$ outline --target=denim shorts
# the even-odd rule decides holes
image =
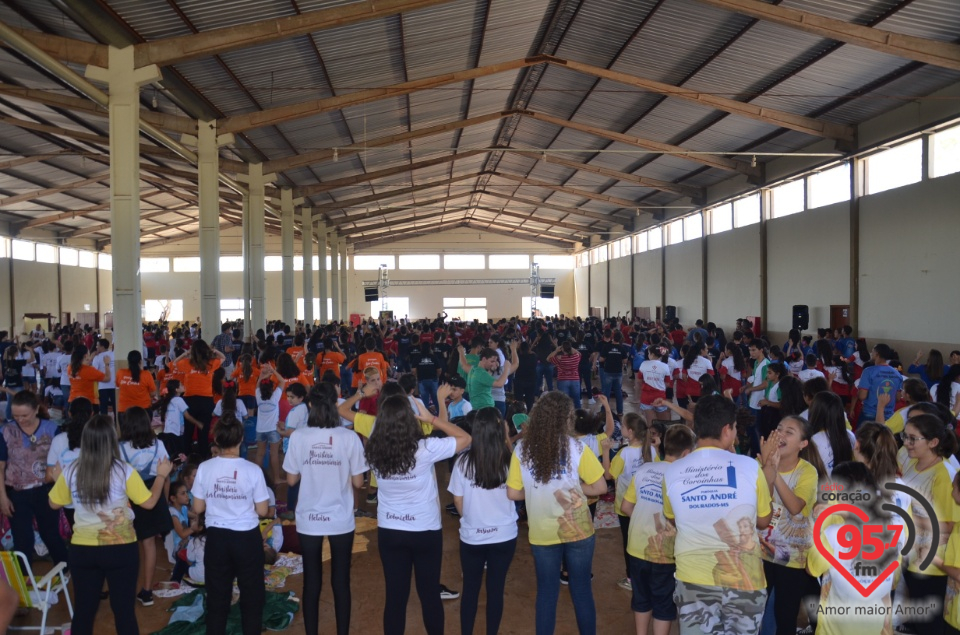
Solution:
[[[279,432],[275,430],[264,432],[256,432],[256,441],[259,443],[264,442],[272,444],[279,443],[281,439]]]
[[[677,609],[673,596],[675,588],[675,564],[667,564],[653,563],[630,555],[630,575],[633,591],[631,607],[634,612],[643,613],[652,611],[654,619],[664,621],[674,621],[677,617]]]

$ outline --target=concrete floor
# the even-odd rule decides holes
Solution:
[[[618,634],[634,633],[634,617],[630,607],[630,593],[617,587],[616,582],[625,575],[620,530],[615,528],[597,530],[593,587],[598,617],[598,634]],[[368,552],[354,554],[352,570],[352,610],[351,633],[382,633],[382,614],[384,591],[375,530],[362,534],[370,540]],[[521,523],[517,551],[507,579],[504,615],[499,632],[507,635],[532,633],[534,629],[536,578],[525,523]],[[462,590],[459,556],[458,519],[443,513],[444,560],[441,582],[452,589]],[[141,633],[153,633],[168,624],[169,614],[166,610],[175,600],[157,598],[153,607],[136,606]],[[557,635],[577,634],[574,611],[566,587],[561,587],[557,613]],[[332,633],[335,627],[328,569],[325,565],[323,589],[321,596],[321,633]],[[413,634],[423,633],[419,602],[413,587],[407,613],[407,632]],[[99,635],[115,634],[113,616],[107,600],[100,604],[95,631]],[[460,633],[459,600],[444,601],[446,630],[450,633]],[[452,496],[445,491],[449,474],[443,462],[438,468],[441,503],[452,503]],[[49,624],[59,625],[70,620],[62,603],[50,611]],[[476,633],[485,633],[485,597],[482,591],[475,629]],[[289,577],[283,590],[292,590],[299,598],[302,588],[302,574]],[[16,618],[14,625],[39,624],[39,613],[34,610],[28,618]],[[303,633],[302,614],[298,613],[287,633]],[[163,557],[157,576],[158,580],[169,579],[170,566]],[[637,404],[626,402],[625,411],[635,410]],[[286,492],[280,491],[278,498],[283,501]],[[39,563],[36,568],[43,570],[43,564]]]

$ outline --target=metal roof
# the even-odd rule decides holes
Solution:
[[[82,74],[85,63],[70,45],[65,54],[51,35],[87,43],[140,47],[184,36],[205,47],[202,56],[177,55],[163,65],[164,80],[141,91],[141,112],[219,120],[313,102],[322,110],[259,125],[243,120],[233,146],[221,149],[224,172],[234,174],[240,161],[268,161],[277,167],[276,187],[310,188],[306,204],[324,207],[328,221],[342,228],[357,248],[389,237],[434,226],[473,222],[567,249],[590,234],[609,236],[633,224],[634,207],[685,205],[710,186],[739,175],[744,163],[736,156],[687,157],[648,151],[656,143],[709,152],[794,152],[818,140],[816,135],[780,126],[776,117],[759,120],[640,87],[648,80],[842,126],[854,126],[909,101],[921,98],[960,80],[960,62],[932,65],[890,49],[874,50],[722,8],[723,0],[379,0],[8,0],[0,5],[0,19]],[[39,226],[67,239],[82,236],[109,245],[109,176],[109,162],[106,115],[19,51],[0,47],[0,217],[16,231]],[[768,4],[922,39],[925,48],[960,42],[960,3],[950,0],[773,0]],[[196,234],[197,190],[194,166],[142,135],[141,185],[144,243]],[[220,48],[213,36],[260,23],[276,35]],[[358,103],[331,108],[329,100],[380,87],[392,89]],[[230,222],[240,222],[240,196],[223,188],[220,202]],[[320,19],[310,32],[289,32],[283,18]],[[336,148],[343,153],[307,163],[298,156]],[[475,70],[470,78],[450,75]]]

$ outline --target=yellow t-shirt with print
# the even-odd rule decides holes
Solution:
[[[807,554],[812,546],[812,523],[811,514],[817,497],[818,475],[816,467],[801,458],[794,470],[778,473],[796,496],[804,501],[805,505],[799,514],[794,515],[789,513],[775,488],[772,500],[773,513],[768,528],[759,531],[764,560],[792,568],[802,569],[806,566]]]
[[[669,463],[663,462],[649,462],[639,467],[622,499],[635,505],[630,518],[628,533],[627,553],[632,556],[650,562],[661,564],[673,564],[676,532],[676,527],[665,518],[663,507],[663,487],[664,473]]]
[[[642,454],[643,450],[642,446],[632,446],[628,445],[620,449],[610,462],[610,473],[616,483],[615,498],[615,511],[618,515],[622,515],[622,504],[625,492],[631,486],[634,474],[646,462]]]
[[[676,578],[686,583],[750,591],[766,588],[761,555],[762,551],[756,528],[757,518],[771,514],[771,498],[768,484],[756,460],[717,447],[699,447],[689,455],[670,464],[664,475],[663,492],[664,516],[674,520],[678,530],[675,543]]]
[[[960,630],[960,583],[951,577],[949,577],[944,602],[944,618],[951,627]],[[943,558],[944,565],[955,568],[960,568],[960,523],[954,523]]]
[[[901,480],[905,485],[914,489],[933,506],[939,523],[954,522],[960,519],[960,508],[954,500],[952,494],[955,471],[949,463],[942,460],[922,471],[917,471],[917,460],[911,459],[904,465]],[[932,533],[931,520],[921,502],[911,499],[911,513],[916,526],[916,539],[909,555],[908,572],[939,576],[947,575],[944,571],[933,564],[921,571],[920,566],[932,545]],[[938,556],[943,557],[946,547],[942,542],[936,547]]]
[[[532,545],[546,546],[571,542],[588,538],[594,534],[594,525],[588,506],[587,498],[582,491],[581,482],[591,484],[603,478],[604,471],[594,452],[577,439],[569,438],[568,466],[560,466],[552,478],[545,483],[536,482],[528,466],[520,461],[524,440],[518,442],[511,457],[507,486],[515,490],[524,490],[528,518],[529,540]]]

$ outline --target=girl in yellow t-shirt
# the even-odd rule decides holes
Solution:
[[[778,633],[795,633],[798,613],[804,591],[812,586],[812,580],[805,570],[808,552],[812,546],[812,511],[816,501],[818,480],[826,473],[818,452],[811,441],[814,431],[813,426],[802,417],[790,416],[781,420],[776,430],[763,440],[760,461],[771,492],[773,513],[769,526],[760,532],[763,563],[768,593],[775,593],[773,604]]]
[[[912,500],[911,511],[917,530],[916,542],[908,555],[909,561],[904,577],[911,599],[920,604],[943,601],[947,587],[947,575],[940,567],[948,539],[960,509],[953,498],[953,482],[956,472],[944,458],[952,456],[957,448],[956,434],[946,427],[939,416],[928,414],[919,414],[909,418],[904,429],[903,439],[908,458],[902,470],[902,481],[932,504],[939,527],[939,544],[932,544],[932,520],[920,501]],[[934,619],[907,623],[915,632],[930,633],[942,633],[944,625],[943,616]],[[925,569],[920,568],[931,549],[937,551],[933,563]]]
[[[950,635],[955,635],[960,632],[960,523],[955,523],[949,538],[941,566],[948,576],[947,587],[944,599],[944,611],[943,616],[947,625],[945,631]],[[960,471],[954,476],[952,495],[954,502],[960,505]]]

